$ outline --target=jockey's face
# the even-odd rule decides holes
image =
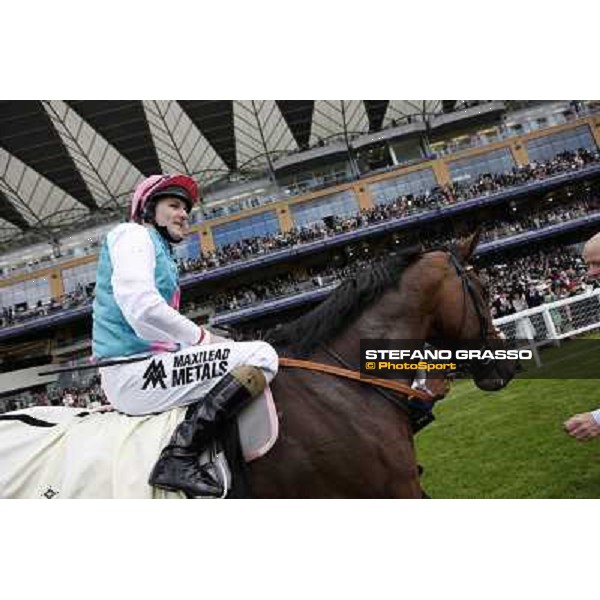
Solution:
[[[172,238],[177,241],[181,241],[187,232],[188,216],[186,203],[181,199],[174,196],[167,196],[157,201],[155,212],[155,221],[157,225],[165,227]]]

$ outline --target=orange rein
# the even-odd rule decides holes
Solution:
[[[428,402],[432,402],[432,396],[425,392],[411,387],[401,382],[377,378],[367,378],[363,376],[358,372],[347,369],[310,361],[281,357],[279,361],[280,366],[297,368],[326,373],[378,387],[386,388],[404,395],[422,400]]]

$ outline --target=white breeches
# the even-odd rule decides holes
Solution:
[[[192,346],[174,353],[160,353],[143,361],[109,367],[100,369],[102,387],[110,403],[119,411],[131,415],[140,415],[163,412],[172,408],[190,404],[204,397],[211,388],[236,367],[242,365],[250,365],[260,368],[269,383],[276,376],[278,368],[278,357],[274,349],[263,341],[241,342],[226,341],[228,342]]]

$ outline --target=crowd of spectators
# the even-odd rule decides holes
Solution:
[[[596,201],[590,202],[579,201],[565,206],[560,206],[544,211],[533,211],[528,214],[516,214],[509,218],[484,221],[481,226],[483,231],[480,241],[493,241],[525,232],[540,229],[548,226],[570,221],[594,213],[600,209],[600,202]]]
[[[565,151],[546,161],[533,161],[525,165],[515,166],[510,172],[491,174],[482,174],[475,181],[461,182],[456,182],[450,185],[450,192],[456,201],[465,200],[501,191],[505,189],[538,181],[561,174],[578,170],[592,164],[600,163],[600,153],[581,148],[574,151]]]
[[[274,251],[292,247],[334,235],[335,228],[328,227],[325,223],[320,222],[311,227],[295,228],[285,233],[280,233],[259,237],[254,237],[220,247],[214,252],[203,253],[198,258],[179,261],[180,273],[200,272]]]
[[[45,390],[32,392],[28,391],[19,393],[11,397],[0,400],[0,413],[24,409],[33,406],[63,406],[71,408],[78,408],[92,410],[109,404],[101,388],[99,375],[94,375],[91,379],[79,385],[73,385],[68,387],[48,386]]]
[[[299,228],[295,227],[288,231],[264,236],[250,238],[231,244],[224,245],[212,252],[203,253],[198,258],[183,260],[179,263],[181,273],[200,272],[282,249],[290,248],[313,241],[325,239],[381,222],[401,218],[419,212],[438,209],[455,201],[447,189],[438,186],[426,194],[400,196],[392,202],[378,205],[369,209],[364,209],[355,215],[344,217],[333,215],[312,225]]]
[[[503,264],[482,267],[479,271],[481,280],[487,290],[493,318],[497,318],[559,299],[582,293],[591,287],[586,281],[586,268],[582,259],[565,248],[556,248],[548,251],[540,251],[507,261]],[[255,283],[242,288],[221,293],[205,299],[206,303],[212,305],[216,313],[239,309],[322,287],[342,282],[370,264],[370,260],[360,257],[342,267],[328,267],[277,277],[265,282]]]
[[[80,282],[74,291],[63,295],[57,299],[52,298],[45,302],[39,300],[35,306],[27,307],[23,305],[22,309],[12,307],[2,307],[2,311],[0,315],[0,327],[18,324],[33,319],[50,315],[58,311],[74,308],[88,304],[93,300],[95,283],[84,286]]]
[[[479,271],[480,279],[487,289],[493,318],[498,318],[546,303],[576,295],[598,285],[598,282],[588,283],[586,279],[586,265],[581,257],[565,248],[558,247],[548,250],[541,250],[500,263],[483,267]]]
[[[355,215],[347,217],[333,216],[307,227],[295,228],[287,232],[251,238],[223,246],[211,253],[202,253],[199,258],[180,261],[181,273],[199,272],[271,252],[330,237],[369,226],[380,222],[402,218],[413,214],[440,209],[454,203],[497,192],[509,188],[544,179],[562,173],[580,169],[590,164],[600,162],[600,153],[582,149],[574,151],[566,151],[545,162],[535,162],[513,168],[510,172],[494,174],[484,174],[469,182],[457,182],[444,186],[437,186],[422,194],[399,196],[391,202],[377,204],[372,208],[362,210]]]
[[[239,309],[284,297],[308,291],[340,282],[354,274],[369,263],[368,259],[360,257],[351,263],[339,267],[330,266],[309,269],[272,278],[267,281],[253,283],[243,287],[213,295],[200,299],[199,304],[212,307],[212,312],[219,313]]]
[[[541,210],[535,208],[520,212],[515,212],[509,216],[502,218],[493,218],[471,222],[469,226],[459,228],[465,231],[470,232],[480,227],[481,231],[480,243],[494,241],[557,224],[571,221],[578,218],[600,212],[600,200],[593,199],[588,201],[577,201],[567,205],[555,206]],[[415,243],[419,243],[428,248],[446,246],[452,243],[455,237],[461,237],[448,232],[440,234],[425,231],[420,233],[415,231],[412,235]]]
[[[206,271],[224,265],[283,249],[289,248],[366,227],[381,222],[401,218],[414,213],[435,210],[456,202],[483,195],[569,171],[578,169],[600,161],[600,154],[583,149],[575,151],[564,152],[545,162],[539,162],[513,168],[511,172],[499,174],[486,174],[469,183],[454,183],[444,187],[438,186],[421,195],[402,195],[388,203],[376,204],[373,208],[361,210],[358,214],[347,217],[333,215],[309,227],[295,228],[287,232],[252,238],[226,245],[211,253],[203,253],[197,258],[180,261],[181,274]],[[527,230],[536,229],[555,223],[569,220],[585,214],[585,206],[579,201],[569,206],[533,214],[524,219],[520,216],[486,223],[484,241],[494,240]],[[71,308],[90,303],[93,298],[93,284],[86,286],[79,284],[76,290],[58,300],[53,299],[44,303],[40,300],[35,307],[25,307],[21,310],[4,307],[0,316],[0,326],[11,325],[67,308]],[[231,302],[227,302],[222,306],[230,306]]]
[[[342,268],[328,267],[323,273],[312,269],[301,276],[289,274],[217,295],[203,301],[196,299],[191,306],[205,305],[211,314],[245,307],[260,303],[266,300],[290,295],[328,284],[350,274],[362,265],[363,259],[357,259],[352,264]],[[560,222],[566,222],[600,209],[600,204],[596,201],[577,201],[567,205],[555,206],[545,210],[533,210],[524,214],[516,213],[509,218],[487,220],[482,223],[482,241],[490,241],[512,236],[522,232],[537,229]],[[85,288],[81,285],[65,299],[64,307],[77,306],[91,301],[94,292],[91,286]],[[426,235],[419,240],[429,247],[448,244],[452,240],[450,235],[434,236]],[[374,208],[370,213],[363,213],[360,218],[371,222],[386,215],[384,208],[390,210],[390,205]],[[330,228],[343,231],[353,227],[354,223],[352,219],[337,218],[329,223]],[[41,311],[37,309],[29,311],[30,315],[48,314],[50,310],[46,308]],[[4,323],[20,322],[8,313],[8,318],[2,319]],[[283,240],[274,238],[274,244],[283,244]],[[56,302],[51,310],[56,310],[59,305]],[[243,248],[238,245],[238,252],[244,252]],[[24,313],[17,318],[24,320]],[[500,310],[498,314],[506,314],[504,310]],[[323,224],[321,231],[325,228]]]
[[[565,248],[546,252],[539,252],[512,261],[498,268],[492,267],[482,269],[482,278],[490,290],[490,304],[495,318],[581,292],[586,289],[584,264],[580,257],[572,256]],[[327,266],[321,269],[315,268],[252,284],[205,298],[204,303],[212,308],[214,314],[246,307],[339,282],[352,275],[369,263],[367,258],[358,255],[342,267]],[[515,214],[512,218],[490,220],[482,222],[483,240],[495,240],[552,224],[569,221],[599,209],[599,203],[579,201],[566,205],[552,207],[544,211],[534,210],[524,214]],[[428,237],[420,240],[428,247],[446,245],[453,240],[449,235]]]

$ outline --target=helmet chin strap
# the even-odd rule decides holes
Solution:
[[[162,226],[157,223],[155,214],[156,210],[156,199],[150,199],[147,204],[142,215],[142,220],[146,223],[151,224],[166,241],[171,244],[177,244],[184,240],[182,239],[176,239],[171,236],[166,226]]]
[[[182,239],[176,239],[172,237],[168,230],[166,226],[162,226],[157,223],[155,219],[154,215],[145,215],[144,222],[149,224],[153,226],[157,231],[168,243],[173,244],[177,244],[184,240]]]
[[[183,239],[176,239],[172,237],[168,230],[166,226],[160,226],[153,219],[152,224],[161,236],[168,242],[172,244],[176,244],[180,243]]]

